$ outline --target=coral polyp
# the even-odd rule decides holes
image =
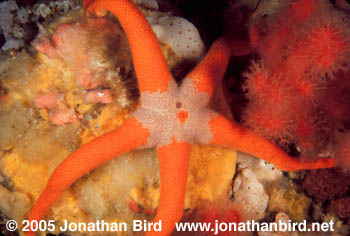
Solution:
[[[289,144],[295,144],[303,156],[331,154],[336,152],[336,137],[339,130],[344,128],[345,121],[350,119],[348,112],[348,101],[339,101],[338,97],[342,97],[344,93],[340,88],[348,87],[350,83],[350,42],[349,31],[350,23],[346,13],[339,10],[326,1],[314,0],[294,0],[281,3],[279,10],[264,18],[257,13],[250,22],[250,35],[252,43],[256,48],[260,57],[260,61],[252,63],[251,72],[243,74],[247,77],[244,87],[247,91],[249,102],[244,119],[247,126],[252,127],[251,121],[256,118],[256,103],[261,104],[259,109],[264,110],[265,116],[275,121],[276,114],[284,115],[289,122],[284,122],[284,127],[279,127],[282,135],[286,129],[290,135]],[[278,142],[280,138],[276,131],[276,126],[270,126],[262,135]],[[270,88],[273,92],[267,93]],[[283,112],[280,104],[283,104]]]
[[[290,52],[290,56],[291,58],[295,57],[295,62],[291,60],[289,66],[293,66],[293,63],[304,64],[304,71],[307,73],[318,76],[325,76],[325,75],[333,77],[336,72],[341,69],[348,69],[345,66],[350,55],[349,43],[350,39],[350,35],[348,31],[349,23],[346,19],[345,15],[341,12],[334,12],[324,13],[323,10],[317,14],[324,16],[322,18],[314,16],[303,26],[301,36],[295,43],[295,48],[291,47]]]

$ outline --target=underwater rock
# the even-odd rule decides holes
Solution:
[[[2,49],[4,50],[8,50],[13,48],[17,49],[24,46],[24,43],[22,39],[24,30],[20,26],[15,24],[16,15],[12,13],[13,11],[18,10],[18,6],[16,2],[17,1],[6,1],[0,3],[0,28],[5,38],[6,42],[3,46]],[[19,17],[19,20],[25,20],[25,17]],[[23,13],[18,16],[24,16]]]
[[[239,169],[238,174],[235,179],[233,185],[233,198],[234,196],[233,204],[237,206],[237,210],[242,216],[242,220],[259,220],[264,218],[269,198],[265,191],[264,186],[258,181],[256,176],[254,172],[248,168],[242,168],[244,169]]]
[[[312,233],[311,228],[309,223],[307,226],[310,231],[301,231],[303,232],[298,231],[294,232],[296,231],[274,231],[270,232],[262,231],[258,232],[258,236],[315,236],[313,235],[322,236],[342,236],[338,233],[334,232],[313,232]],[[283,222],[287,224],[288,223],[290,222],[289,216],[286,213],[282,212],[278,212],[275,217],[275,223]]]
[[[0,29],[5,41],[3,46],[2,44],[2,51],[15,51],[24,48],[28,48],[29,43],[35,38],[38,32],[38,29],[45,20],[51,20],[56,17],[67,13],[73,9],[79,7],[79,0],[68,0],[46,1],[41,1],[33,5],[32,7],[24,1],[19,1],[10,0],[0,2]]]
[[[258,234],[258,236],[298,236],[298,232],[289,232],[281,231],[273,232],[259,231]],[[282,212],[278,212],[275,217],[275,221],[278,225],[279,222],[288,223],[289,219],[289,217],[286,213]]]
[[[237,161],[240,166],[240,168],[244,168],[246,167],[250,169],[254,172],[256,176],[259,181],[260,182],[264,184],[270,182],[279,180],[283,175],[283,173],[272,164],[260,159],[258,159],[245,153],[238,152],[238,159]]]
[[[272,212],[284,212],[294,221],[302,221],[307,219],[310,207],[312,200],[302,193],[298,193],[295,189],[291,188],[292,187],[283,188],[277,185],[270,186],[269,193],[270,199],[269,201],[268,210]]]

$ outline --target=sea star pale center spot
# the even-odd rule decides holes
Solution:
[[[173,139],[177,140],[179,142],[187,142],[191,144],[195,143],[208,144],[212,138],[212,137],[208,123],[215,114],[214,112],[209,110],[204,103],[197,101],[209,101],[209,96],[204,92],[200,92],[196,91],[192,80],[187,78],[183,82],[179,87],[174,80],[169,81],[169,90],[165,92],[154,92],[156,93],[145,92],[141,93],[141,107],[132,114],[142,125],[150,131],[151,135],[147,141],[146,147],[156,146],[160,147],[171,143]]]

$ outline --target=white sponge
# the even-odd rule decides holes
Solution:
[[[157,0],[136,0],[136,4],[140,6],[144,7],[148,9],[157,10],[159,10],[159,8]]]
[[[192,23],[187,20],[183,18],[174,16],[170,16],[166,14],[158,12],[152,12],[147,18],[151,26],[159,41],[169,45],[177,55],[183,58],[196,61],[201,59],[204,54],[205,48],[198,31]]]

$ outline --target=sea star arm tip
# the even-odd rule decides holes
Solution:
[[[222,37],[215,41],[204,58],[187,76],[187,78],[192,79],[197,91],[202,92],[206,92],[211,97],[216,87],[220,81],[223,77],[231,54],[231,48],[229,43],[227,43],[228,38]]]
[[[207,92],[210,98],[218,84],[224,76],[229,60],[231,56],[241,56],[250,54],[252,51],[251,45],[246,41],[236,39],[229,36],[223,36],[215,41],[204,58],[200,63],[194,70],[189,73],[187,77],[192,79],[195,85],[197,90],[201,92]]]
[[[276,145],[264,138],[247,129],[241,127],[234,122],[229,120],[219,114],[218,116],[212,118],[210,125],[213,137],[211,144],[227,147],[232,147],[238,150],[260,158],[273,164],[278,168],[284,171],[294,171],[308,169],[330,168],[335,166],[334,158],[330,158],[320,159],[315,162],[302,162],[295,158],[291,157]]]
[[[54,171],[49,180],[44,190],[37,201],[29,216],[29,221],[35,220],[40,221],[44,216],[46,212],[51,206],[55,202],[59,199],[65,190],[73,183],[83,175],[121,154],[133,149],[136,149],[144,145],[150,135],[148,130],[142,127],[142,125],[134,118],[130,118],[125,120],[121,127],[115,130],[98,137],[91,141],[85,144],[66,158]],[[25,235],[34,235],[32,231]]]
[[[162,228],[161,232],[157,232],[153,231],[146,234],[147,236],[160,235],[170,235],[175,227],[175,223],[181,220],[183,213],[188,171],[191,145],[185,142],[177,142],[174,138],[171,144],[161,146],[157,149],[159,161],[160,171],[161,187],[160,200],[157,213],[153,221],[157,222],[161,220]]]
[[[125,32],[129,42],[132,53],[134,66],[138,81],[139,88],[141,93],[146,91],[151,92],[165,92],[168,88],[168,84],[172,77],[169,71],[161,50],[157,39],[146,19],[134,4],[128,0],[116,0],[112,1],[100,0],[91,0],[86,2],[85,6],[87,10],[99,16],[107,10],[113,13],[117,17]]]

